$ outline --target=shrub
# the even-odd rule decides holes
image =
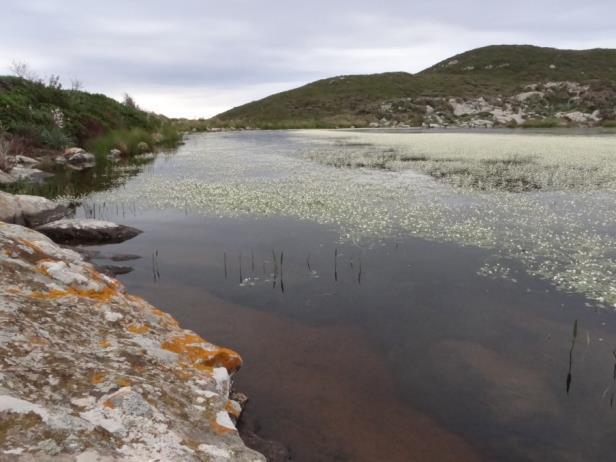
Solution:
[[[58,127],[53,127],[49,129],[45,128],[41,131],[40,135],[41,141],[44,146],[52,149],[61,150],[72,144],[73,144],[72,139],[67,135]]]
[[[2,138],[0,138],[0,170],[5,171],[7,171],[9,167],[8,157],[9,151],[9,143],[6,139]]]
[[[99,156],[105,156],[113,149],[118,149],[125,155],[134,155],[141,154],[143,150],[141,143],[144,143],[151,147],[159,146],[168,147],[175,147],[180,141],[181,137],[173,127],[166,126],[160,129],[159,137],[147,130],[139,128],[128,130],[115,130],[100,136],[90,141],[86,146],[89,151]]]

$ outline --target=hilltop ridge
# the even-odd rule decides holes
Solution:
[[[588,125],[616,125],[616,49],[563,50],[525,45],[492,45],[459,54],[438,63],[416,74],[397,72],[367,75],[347,75],[324,79],[231,109],[210,119],[209,125],[217,127],[301,128],[356,127],[433,127],[456,126],[467,127]]]

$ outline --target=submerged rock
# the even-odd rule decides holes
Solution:
[[[98,271],[109,276],[114,276],[126,274],[131,272],[135,269],[131,266],[119,265],[112,265],[108,264],[100,265],[96,264],[95,267]]]
[[[119,262],[136,260],[141,258],[141,256],[140,255],[130,254],[115,254],[110,257],[111,261]]]
[[[236,352],[209,343],[193,332],[180,328],[176,320],[137,297],[127,295],[119,282],[99,273],[75,252],[61,248],[40,233],[20,226],[0,223],[0,430],[0,460],[52,462],[150,460],[190,462],[218,460],[262,462],[266,458],[244,445],[229,415],[236,407],[229,399],[231,376],[242,364]]]
[[[90,219],[63,219],[57,221],[51,222],[37,228],[38,231],[46,235],[56,242],[64,244],[90,244],[119,243],[130,239],[140,234],[142,231],[135,228],[106,221]]]
[[[16,195],[0,192],[0,220],[9,223],[21,224],[30,227],[38,227],[50,222],[56,221],[66,217],[69,211],[66,207],[39,196],[23,195]]]

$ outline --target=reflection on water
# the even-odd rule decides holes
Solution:
[[[611,460],[614,441],[611,399],[614,336],[612,312],[588,310],[582,297],[565,294],[528,275],[513,261],[508,262],[511,278],[478,276],[477,272],[494,257],[484,250],[432,243],[416,239],[387,240],[368,248],[338,242],[336,231],[319,225],[291,220],[220,219],[173,213],[151,212],[126,221],[146,231],[130,242],[105,247],[105,252],[136,253],[147,256],[159,250],[155,283],[146,258],[135,262],[135,272],[122,277],[129,288],[177,316],[182,323],[210,339],[241,350],[247,365],[238,376],[237,388],[248,393],[252,400],[246,418],[257,420],[262,436],[286,442],[297,460],[382,460],[370,447],[378,448],[383,459],[405,461],[421,453],[419,460]]]
[[[571,387],[572,376],[573,358],[573,353],[577,337],[578,327],[578,320],[576,319],[573,325],[573,333],[571,343],[571,347],[569,351],[569,366],[566,381],[566,391],[568,395]]]
[[[312,197],[288,190],[293,181],[273,184],[271,178],[285,178],[289,170],[312,171],[310,164],[274,154],[282,142],[273,135],[221,135],[222,143],[209,145],[208,159],[230,156],[236,173],[221,186],[228,164],[200,162],[197,180],[195,143],[187,158],[160,158],[145,172],[119,187],[121,201],[114,201],[115,193],[89,196],[78,214],[115,220],[141,229],[145,232],[129,242],[102,247],[103,254],[138,254],[133,273],[121,276],[130,291],[142,295],[212,341],[237,349],[246,361],[235,385],[252,398],[245,416],[263,437],[285,442],[297,461],[451,460],[546,461],[611,461],[616,445],[614,402],[616,383],[614,312],[599,308],[582,296],[556,290],[550,283],[529,275],[526,256],[521,263],[509,253],[414,238],[408,232],[388,233],[387,220],[398,218],[407,199],[421,205],[405,223],[408,230],[421,223],[419,209],[437,229],[433,235],[465,236],[465,229],[435,221],[429,196],[452,198],[442,216],[469,215],[475,229],[490,235],[484,217],[465,207],[474,200],[486,209],[494,208],[489,197],[456,196],[413,174],[359,173],[360,190],[344,183],[351,175],[316,166],[305,189]],[[523,228],[512,218],[505,230],[520,254],[529,254],[538,225],[539,207],[552,207],[548,217],[563,239],[533,255],[540,266],[550,259],[548,251],[558,244],[558,258],[571,251],[564,243],[576,236],[592,250],[604,245],[579,226],[557,220],[566,202],[507,196],[498,202],[526,214]],[[166,184],[175,195],[179,183],[188,188],[198,205],[230,205],[243,212],[231,217],[218,208],[193,210],[190,202],[178,209],[147,201],[136,193]],[[340,200],[344,218],[360,227],[362,218],[369,217],[371,238],[359,240],[341,239],[340,223],[323,219],[331,216],[330,201]],[[248,167],[234,161],[240,147],[269,159]],[[278,211],[290,211],[290,204],[309,205],[308,213],[273,213],[264,200],[274,196]],[[580,265],[598,269],[590,257],[571,266],[571,272]],[[566,213],[577,216],[580,207],[570,202]],[[281,135],[285,152],[292,151],[288,135]],[[392,199],[397,202],[393,210],[379,206]],[[585,208],[576,223],[588,222]],[[279,168],[267,169],[274,158]],[[586,274],[574,273],[575,277],[582,282]],[[351,201],[359,191],[367,196]],[[610,256],[594,255],[604,263]],[[610,219],[600,223],[611,230]],[[170,203],[184,203],[178,195]]]

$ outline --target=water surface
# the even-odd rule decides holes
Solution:
[[[612,460],[616,442],[614,399],[615,342],[614,313],[605,301],[610,297],[609,278],[580,285],[586,267],[607,276],[611,262],[606,246],[614,236],[610,190],[547,192],[527,194],[479,194],[460,190],[412,170],[386,171],[339,169],[314,160],[338,150],[379,155],[388,148],[373,143],[357,144],[327,135],[283,132],[194,135],[176,154],[161,155],[138,175],[107,191],[89,194],[78,214],[112,219],[146,231],[127,243],[102,247],[103,254],[134,253],[143,256],[122,279],[130,290],[173,314],[185,325],[211,340],[239,350],[246,361],[235,386],[252,398],[245,416],[263,437],[283,441],[297,461],[452,460],[552,461]],[[586,244],[584,249],[569,247],[574,242]],[[605,209],[600,220],[592,218]]]

